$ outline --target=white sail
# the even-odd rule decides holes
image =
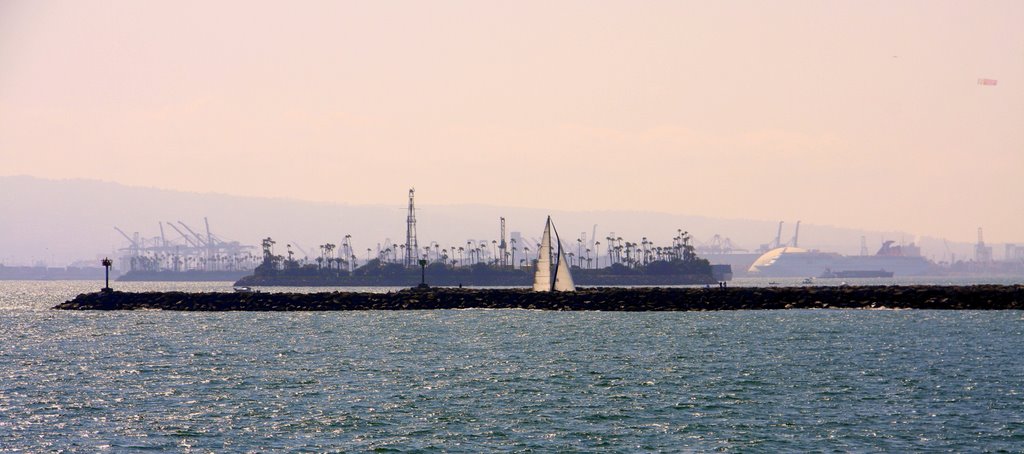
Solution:
[[[555,274],[555,279],[553,289],[556,291],[576,291],[575,287],[566,258],[562,249],[560,240],[555,239],[559,243],[557,258],[557,264]]]
[[[550,217],[548,217],[544,230],[539,250],[539,254],[535,270],[535,278],[533,288],[534,291],[541,292],[551,291],[552,286],[551,265],[551,222]]]
[[[539,250],[539,254],[536,266],[533,290],[538,292],[559,291],[575,291],[575,286],[570,271],[569,264],[565,257],[558,234],[549,216],[546,223]],[[554,231],[554,238],[558,248],[554,272],[552,275],[552,231]]]

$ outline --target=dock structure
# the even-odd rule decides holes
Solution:
[[[129,242],[126,247],[120,249],[119,263],[115,268],[127,272],[145,272],[154,273],[169,272],[180,273],[192,271],[214,272],[225,271],[252,271],[259,263],[259,257],[252,254],[256,247],[220,237],[210,230],[208,219],[204,217],[205,233],[199,233],[182,221],[172,222],[159,222],[160,236],[146,237],[134,232],[130,235],[117,226],[112,227]],[[169,236],[163,227],[168,225],[178,236]]]

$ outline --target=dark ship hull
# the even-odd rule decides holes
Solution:
[[[118,278],[117,281],[151,281],[174,282],[189,282],[234,281],[251,274],[251,271],[203,271],[195,270],[193,271],[130,271]]]

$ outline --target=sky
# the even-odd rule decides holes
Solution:
[[[0,175],[95,179],[145,187],[350,204],[403,204],[407,188],[415,186],[420,204],[479,204],[567,210],[636,210],[742,219],[785,220],[865,229],[896,230],[971,242],[981,226],[988,242],[1024,242],[1024,1],[597,1],[277,2],[255,1],[0,1]],[[978,78],[996,79],[996,86],[978,85]]]

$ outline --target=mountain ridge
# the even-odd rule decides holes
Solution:
[[[137,231],[143,237],[160,236],[158,223],[183,221],[199,231],[207,217],[213,234],[253,246],[269,235],[281,244],[296,243],[309,251],[326,242],[339,244],[344,235],[351,235],[355,250],[373,253],[389,239],[393,243],[404,242],[407,194],[395,194],[396,204],[358,205],[284,198],[272,198],[130,186],[114,182],[79,178],[57,180],[21,175],[0,177],[0,212],[4,213],[0,228],[0,262],[8,265],[46,263],[52,266],[114,254],[128,242],[112,228],[116,225],[130,235]],[[468,204],[433,204],[420,202],[430,197],[418,194],[417,207],[418,235],[421,246],[436,240],[440,247],[463,245],[467,239],[489,243],[499,237],[499,217],[506,217],[509,232],[521,231],[524,238],[538,236],[546,215],[552,215],[567,245],[576,242],[584,232],[591,237],[597,224],[597,241],[603,243],[611,231],[626,241],[639,242],[643,236],[660,245],[668,245],[678,229],[689,231],[697,244],[707,242],[717,234],[750,251],[775,238],[779,221],[713,218],[708,216],[662,212],[615,210],[570,211]],[[851,254],[858,253],[862,234],[867,238],[871,254],[884,239],[911,242],[915,236],[905,232],[880,232],[801,223],[800,246]],[[961,243],[949,243],[959,257],[966,257],[972,245]],[[926,256],[940,252],[935,246],[936,239],[923,239]],[[794,222],[785,222],[781,241],[785,242],[792,238]],[[169,229],[164,232],[169,239],[178,235]]]

